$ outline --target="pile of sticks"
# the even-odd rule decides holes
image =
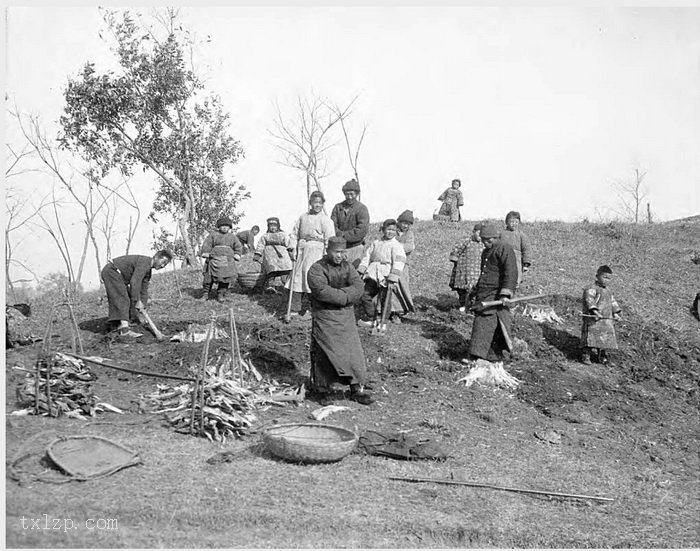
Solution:
[[[303,401],[305,389],[281,384],[273,380],[257,381],[252,382],[252,387],[241,387],[233,379],[217,376],[215,366],[208,366],[193,406],[195,384],[187,383],[175,386],[157,385],[158,392],[140,397],[156,408],[150,413],[165,413],[169,421],[178,432],[190,432],[195,435],[206,437],[212,441],[223,442],[232,437],[238,438],[244,435],[256,419],[255,411],[276,405],[282,406],[291,401]]]
[[[242,436],[256,419],[254,410],[273,405],[283,405],[291,401],[297,402],[305,400],[305,390],[303,385],[299,388],[263,378],[250,360],[241,354],[234,312],[232,307],[229,312],[230,337],[231,341],[230,356],[219,362],[209,363],[209,345],[216,332],[216,313],[212,312],[202,353],[202,358],[194,381],[176,386],[158,385],[158,392],[141,397],[159,408],[152,413],[167,413],[169,422],[179,431],[206,437],[213,441],[225,442],[228,438]]]
[[[98,410],[97,397],[92,393],[91,384],[97,377],[85,366],[83,362],[60,353],[56,353],[52,355],[40,355],[36,362],[34,372],[17,367],[13,369],[28,371],[24,380],[17,387],[16,392],[18,402],[27,409],[12,413],[16,415],[31,414],[57,417],[63,415],[73,417],[84,418],[83,414],[93,417]]]
[[[235,385],[232,381],[213,376],[204,382],[201,389],[201,403],[198,399],[192,412],[192,405],[194,394],[194,385],[187,383],[173,387],[166,385],[158,385],[158,392],[142,397],[157,404],[161,408],[152,413],[167,413],[168,421],[180,432],[190,432],[190,425],[192,421],[193,434],[206,437],[213,441],[224,442],[229,438],[242,436],[256,419],[252,412],[254,408],[251,398],[252,393]]]

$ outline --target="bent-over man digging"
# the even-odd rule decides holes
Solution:
[[[148,299],[148,290],[151,277],[152,269],[160,270],[169,264],[172,260],[173,256],[169,250],[160,250],[152,257],[141,255],[127,255],[116,258],[108,262],[102,270],[101,275],[106,290],[109,308],[108,321],[112,324],[118,324],[117,328],[120,336],[131,337],[139,337],[143,334],[129,330],[129,323],[138,321],[137,310],[144,309]]]

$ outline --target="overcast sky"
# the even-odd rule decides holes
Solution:
[[[231,129],[247,153],[233,173],[254,195],[245,205],[244,226],[263,225],[266,217],[278,215],[287,229],[305,208],[303,175],[281,165],[267,131],[272,127],[276,100],[286,109],[298,96],[315,93],[341,105],[360,93],[349,131],[356,137],[365,123],[368,131],[358,162],[363,196],[374,222],[411,208],[419,219],[428,219],[439,206],[437,198],[455,176],[462,179],[466,205],[462,212],[465,219],[501,218],[510,210],[520,210],[524,222],[548,219],[576,221],[586,217],[594,221],[619,204],[611,183],[630,179],[636,166],[646,172],[645,185],[653,213],[661,220],[700,214],[700,8],[588,8],[268,7],[182,8],[183,23],[201,36],[212,40],[200,53],[209,91],[219,94],[231,116]],[[49,126],[61,113],[63,87],[88,59],[106,67],[112,57],[97,33],[104,26],[96,7],[60,8],[8,8],[6,20],[6,91],[22,111],[39,113]],[[331,161],[332,172],[324,183],[330,209],[342,196],[340,187],[352,175],[341,143]],[[61,270],[60,259],[47,243],[36,248],[46,252],[44,270]],[[139,251],[148,255],[152,229],[143,225]],[[149,184],[142,191],[145,204],[154,196]],[[50,184],[34,176],[26,188]],[[98,281],[90,272],[88,286]]]

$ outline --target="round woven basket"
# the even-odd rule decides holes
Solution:
[[[246,290],[251,290],[260,285],[261,285],[264,279],[265,275],[263,272],[248,272],[246,273],[239,273],[237,277],[240,287]]]
[[[292,462],[313,463],[332,462],[340,460],[352,452],[357,445],[358,437],[356,433],[343,427],[333,425],[306,423],[280,424],[263,432],[263,441],[267,450],[275,456]]]

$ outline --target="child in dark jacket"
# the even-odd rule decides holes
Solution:
[[[619,319],[621,310],[608,286],[612,278],[612,269],[606,265],[599,267],[596,273],[596,279],[594,284],[584,289],[583,298],[583,317],[581,339],[583,347],[582,363],[591,364],[591,353],[597,349],[599,363],[608,364],[607,350],[618,349],[613,321]]]

